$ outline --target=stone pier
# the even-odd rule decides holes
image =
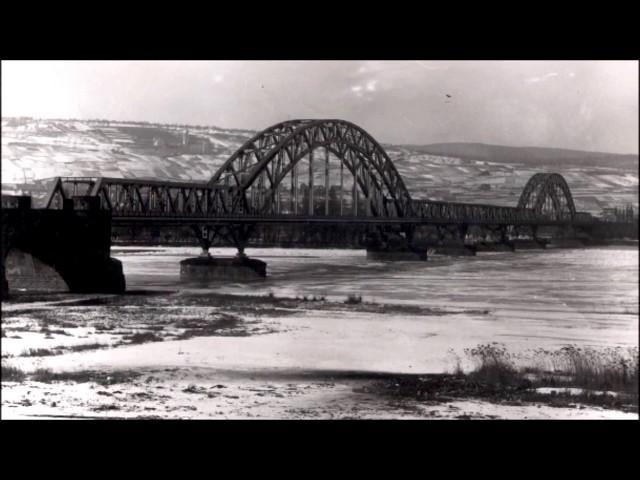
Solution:
[[[475,245],[477,252],[514,252],[515,248],[513,243],[509,241],[502,242],[480,242]]]
[[[427,261],[427,250],[395,249],[367,248],[366,253],[368,259],[376,261]]]
[[[244,281],[253,280],[266,277],[266,271],[267,263],[258,259],[250,258],[245,255],[237,255],[234,257],[214,257],[208,254],[208,252],[204,252],[200,256],[185,259],[180,262],[180,277],[182,281],[192,282],[202,282],[223,280],[224,281],[240,282]]]
[[[38,290],[65,289],[77,293],[120,293],[125,291],[125,281],[121,262],[110,257],[111,216],[109,211],[100,210],[98,197],[77,197],[65,200],[63,209],[31,209],[31,197],[2,196],[2,249],[0,253],[2,262],[3,284],[2,294],[4,298],[13,289]]]
[[[551,238],[545,248],[581,248],[586,246],[586,242],[579,238]]]
[[[549,240],[543,239],[513,239],[512,242],[514,246],[514,250],[522,250],[541,249],[545,249]]]
[[[438,245],[434,245],[431,247],[434,255],[459,256],[475,256],[477,249],[475,245],[455,244],[440,244]]]

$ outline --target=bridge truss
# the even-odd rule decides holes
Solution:
[[[251,138],[228,159],[208,182],[183,182],[137,179],[60,177],[55,180],[46,202],[46,208],[62,208],[64,200],[76,196],[90,196],[99,198],[101,208],[111,210],[113,223],[201,224],[224,223],[278,223],[303,222],[326,223],[419,224],[557,225],[591,222],[590,216],[576,211],[569,187],[560,174],[536,174],[527,183],[516,207],[417,200],[412,199],[402,178],[385,151],[367,132],[352,123],[340,120],[292,120],[272,126]]]

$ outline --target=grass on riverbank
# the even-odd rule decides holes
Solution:
[[[20,382],[26,379],[26,375],[23,371],[16,367],[7,364],[1,365],[1,381],[4,382],[9,381],[16,382]]]
[[[633,412],[638,412],[638,348],[596,348],[568,346],[555,351],[537,349],[528,358],[510,353],[503,345],[492,343],[465,350],[465,354],[473,361],[474,368],[466,373],[458,366],[454,374],[404,376],[378,383],[377,392],[403,397],[411,397],[424,401],[447,401],[464,398],[476,398],[493,402],[509,404],[540,403],[561,407],[584,404]]]
[[[558,350],[536,349],[524,366],[516,366],[517,357],[509,353],[504,346],[494,343],[481,345],[464,351],[476,364],[476,368],[469,373],[469,377],[477,381],[491,384],[506,385],[519,384],[525,379],[533,383],[551,387],[579,388],[592,390],[621,392],[638,396],[638,348],[605,348],[599,349],[588,347],[567,346]]]

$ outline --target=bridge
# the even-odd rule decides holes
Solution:
[[[244,258],[244,250],[257,225],[288,224],[307,226],[322,226],[334,229],[357,225],[365,229],[369,237],[368,249],[375,253],[415,253],[420,259],[426,259],[427,246],[453,240],[463,246],[471,229],[479,230],[486,237],[497,232],[498,242],[507,243],[510,237],[519,237],[524,230],[536,241],[539,228],[590,229],[599,223],[588,214],[577,211],[568,185],[562,175],[551,173],[537,173],[526,184],[517,205],[511,207],[468,203],[443,202],[414,199],[387,153],[375,139],[359,126],[343,120],[302,119],[283,122],[263,130],[244,143],[218,170],[208,181],[194,182],[93,177],[56,177],[46,199],[45,210],[61,210],[72,208],[74,200],[82,199],[88,210],[108,212],[112,226],[136,225],[160,227],[185,226],[192,228],[205,253],[216,237],[223,237],[238,248],[240,260]],[[423,228],[435,230],[435,240],[422,236],[422,246],[418,246]]]
[[[46,208],[61,208],[64,199],[79,195],[98,196],[102,208],[111,210],[114,223],[188,223],[193,222],[206,223],[213,219],[223,218],[253,222],[294,221],[357,222],[368,223],[561,224],[590,221],[590,216],[576,212],[569,187],[561,176],[556,174],[536,174],[527,184],[516,207],[413,200],[402,178],[385,151],[367,132],[352,123],[340,120],[291,120],[273,126],[257,134],[238,149],[221,167],[208,182],[180,182],[108,178],[57,178],[46,201]]]

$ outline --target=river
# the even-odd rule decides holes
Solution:
[[[210,283],[206,288],[222,293],[263,295],[272,292],[275,296],[296,297],[325,297],[329,300],[342,301],[350,294],[361,295],[366,302],[416,304],[432,307],[489,310],[492,323],[511,327],[506,335],[556,339],[560,343],[575,341],[593,344],[638,345],[638,249],[634,247],[603,247],[601,248],[532,250],[516,252],[481,253],[474,257],[432,257],[426,262],[376,262],[367,260],[365,250],[253,249],[247,251],[248,255],[268,262],[268,278],[245,284]],[[179,260],[198,254],[198,249],[185,247],[140,249],[135,247],[113,248],[112,255],[122,261],[129,289],[153,287],[203,292],[202,286],[181,284],[179,280]],[[214,249],[212,255],[232,256],[234,249]]]

